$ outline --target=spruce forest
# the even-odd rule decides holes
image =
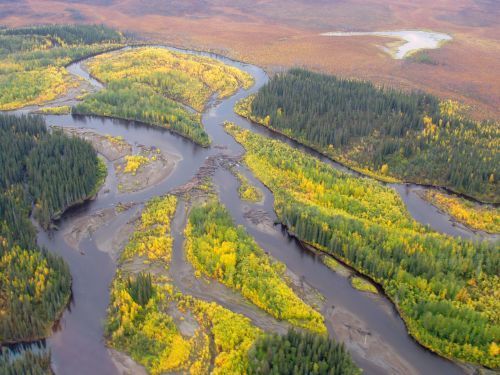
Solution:
[[[317,374],[340,375],[355,375],[361,373],[352,360],[342,345],[321,336],[291,330],[285,335],[269,335],[259,338],[249,353],[249,368],[248,373],[254,375],[277,374]]]
[[[410,217],[398,195],[391,189],[369,179],[360,179],[338,171],[311,156],[306,155],[279,141],[266,138],[228,123],[225,128],[246,148],[245,162],[260,180],[271,189],[275,197],[274,205],[279,219],[299,239],[339,258],[380,284],[397,307],[413,336],[424,345],[443,355],[481,364],[494,368],[499,366],[496,340],[500,334],[498,293],[500,260],[497,243],[467,241],[439,234],[417,223]]]
[[[498,182],[500,159],[500,127],[498,122],[488,121],[476,122],[464,116],[458,103],[443,101],[429,94],[377,87],[369,82],[344,79],[300,69],[293,69],[285,73],[275,75],[257,94],[251,102],[248,114],[259,122],[310,146],[354,168],[383,179],[387,176],[406,181],[442,186],[484,201],[499,202],[500,186]]]
[[[60,315],[67,304],[70,294],[71,279],[68,268],[61,258],[39,248],[36,244],[35,229],[30,220],[30,213],[34,206],[34,215],[42,225],[48,227],[54,215],[60,215],[68,206],[84,200],[96,192],[96,185],[99,180],[97,155],[88,142],[68,137],[58,132],[48,132],[43,118],[32,116],[18,116],[0,115],[0,247],[1,283],[0,296],[2,303],[2,313],[0,321],[0,343],[8,343],[32,340],[47,337],[54,322]]]

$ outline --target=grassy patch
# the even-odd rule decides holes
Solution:
[[[413,62],[425,64],[430,65],[439,65],[436,61],[432,59],[426,51],[417,51],[409,56],[408,59],[409,60]]]
[[[336,260],[332,257],[326,255],[321,257],[322,262],[329,268],[333,271],[345,276],[349,276],[352,272],[346,267],[341,264]]]
[[[351,285],[356,289],[364,292],[368,292],[372,293],[377,294],[378,292],[375,286],[366,280],[360,277],[353,277],[349,280],[351,281]]]
[[[59,106],[57,107],[48,107],[42,108],[38,111],[40,114],[51,115],[59,115],[70,114],[71,112],[71,107],[69,106]]]

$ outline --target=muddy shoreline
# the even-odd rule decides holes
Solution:
[[[121,138],[108,135],[102,135],[98,133],[80,128],[62,127],[53,127],[61,130],[67,134],[81,138],[91,143],[95,150],[114,166],[111,170],[108,165],[108,175],[112,175],[118,187],[119,193],[134,193],[157,185],[166,179],[175,169],[182,158],[176,154],[164,152],[155,148],[149,148],[143,145],[133,145],[125,141]],[[127,165],[127,157],[141,156],[149,160],[132,172],[127,172],[125,169]]]

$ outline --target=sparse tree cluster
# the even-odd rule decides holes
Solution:
[[[145,306],[153,295],[154,290],[152,284],[152,278],[150,273],[144,273],[140,272],[135,279],[130,277],[128,278],[126,287],[130,295],[136,303],[142,306]]]

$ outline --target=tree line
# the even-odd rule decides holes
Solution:
[[[412,335],[425,345],[446,356],[453,357],[495,368],[500,365],[496,341],[500,335],[500,303],[496,295],[500,279],[500,255],[498,242],[473,242],[436,233],[412,220],[396,192],[372,180],[359,178],[337,171],[330,166],[283,143],[228,125],[227,130],[246,148],[245,161],[256,176],[274,192],[275,208],[280,221],[301,240],[335,256],[379,283],[398,308]]]
[[[123,39],[123,35],[119,32],[103,25],[57,25],[42,25],[0,30],[0,35],[29,36],[35,36],[52,38],[62,44],[72,44],[70,45],[81,44],[108,43],[120,43]]]
[[[264,335],[257,339],[249,353],[249,362],[248,375],[271,374],[275,375],[286,374],[300,375],[305,374],[344,375],[352,375],[361,373],[360,369],[356,366],[342,344],[339,344],[325,336],[307,332],[303,333],[291,329],[284,335],[273,334],[269,335]]]
[[[343,79],[328,75],[315,73],[301,69],[293,69],[285,73],[274,76],[256,95],[251,104],[250,115],[265,125],[284,133],[354,167],[367,168],[377,173],[415,182],[440,185],[487,201],[498,201],[500,194],[498,182],[498,167],[500,163],[500,154],[497,140],[500,135],[500,127],[493,121],[475,122],[459,113],[449,102],[441,102],[434,96],[420,92],[404,92],[399,90],[377,87],[369,82]]]
[[[54,99],[76,85],[75,81],[66,71],[65,66],[76,60],[120,46],[123,41],[121,33],[103,26],[87,25],[49,25],[47,26],[37,26],[12,29],[0,29],[0,110],[16,109],[24,106],[43,103]]]
[[[33,207],[41,223],[47,226],[53,213],[62,212],[66,206],[85,198],[95,187],[97,171],[97,156],[88,143],[84,141],[67,137],[60,133],[48,133],[43,118],[35,116],[22,116],[0,115],[0,298],[2,302],[2,313],[0,317],[0,343],[27,341],[42,338],[48,335],[53,324],[68,302],[70,294],[71,278],[68,267],[62,259],[37,246],[35,230],[29,218]],[[19,366],[25,366],[20,362]]]

